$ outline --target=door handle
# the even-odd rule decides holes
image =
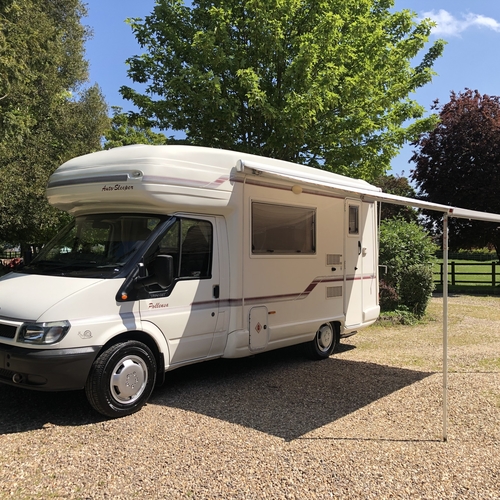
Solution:
[[[358,241],[358,255],[360,255],[362,251],[362,248],[361,243],[362,242]]]
[[[213,298],[218,299],[219,299],[220,293],[220,286],[218,285],[214,285],[213,288]]]

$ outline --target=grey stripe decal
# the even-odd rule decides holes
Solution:
[[[88,177],[77,178],[73,179],[56,181],[52,181],[48,183],[48,188],[74,185],[95,183],[118,182],[126,182],[129,178],[127,174],[115,174],[115,175]]]

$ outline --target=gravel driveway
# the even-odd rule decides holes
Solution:
[[[372,328],[346,340],[340,352],[326,361],[309,362],[296,347],[241,360],[219,360],[183,368],[169,374],[165,386],[156,389],[149,404],[137,414],[117,420],[105,420],[91,410],[82,393],[37,393],[0,385],[0,499],[178,499],[307,499],[322,498],[500,499],[500,313],[489,321],[493,362],[486,365],[479,360],[472,368],[456,370],[450,365],[448,442],[442,442],[442,374],[418,358],[439,336],[440,321],[430,322],[423,337],[420,327]],[[392,359],[390,346],[399,339],[420,361]],[[462,341],[455,346],[450,338],[450,357],[455,364],[463,349]],[[452,299],[450,312],[463,315],[462,299]],[[487,307],[499,307],[500,299],[489,299]],[[439,299],[433,299],[434,310],[439,311]]]

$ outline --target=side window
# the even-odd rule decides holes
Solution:
[[[177,220],[168,230],[161,240],[159,244],[159,248],[157,253],[161,255],[169,255],[173,257],[174,278],[179,278],[180,246],[180,238],[179,238],[181,226],[181,220]]]
[[[211,277],[212,249],[212,225],[208,221],[198,220],[182,219],[182,232],[180,266],[179,277],[186,277],[207,278]]]
[[[348,223],[349,227],[348,229],[349,235],[358,235],[359,233],[359,206],[355,205],[349,205],[349,218]]]
[[[169,229],[160,241],[158,253],[164,255],[172,255],[174,262],[174,278],[211,278],[211,272],[213,239],[212,234],[212,225],[209,221],[190,219],[178,219]]]
[[[252,206],[252,254],[315,254],[315,223],[316,213],[314,209],[301,207],[270,204],[254,202]]]

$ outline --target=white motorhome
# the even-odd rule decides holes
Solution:
[[[295,164],[236,152],[189,146],[157,146],[135,145],[85,155],[66,162],[50,177],[47,189],[49,203],[73,215],[75,221],[57,235],[28,266],[0,278],[0,382],[40,390],[85,390],[90,403],[99,412],[112,418],[133,413],[145,404],[155,384],[162,383],[166,372],[184,365],[221,357],[236,358],[301,343],[312,358],[329,358],[339,339],[373,323],[379,315],[376,201],[363,201],[363,194],[381,191],[366,182]]]

